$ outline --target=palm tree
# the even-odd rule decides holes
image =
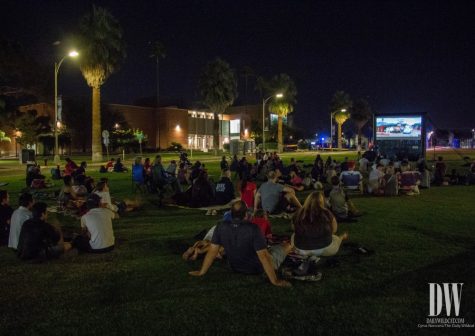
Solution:
[[[343,123],[350,118],[349,109],[351,108],[352,102],[349,95],[343,91],[337,91],[333,96],[330,108],[331,112],[331,117],[334,117],[336,122],[338,126],[337,137],[337,146],[340,150],[342,147],[342,141],[341,136]]]
[[[228,63],[218,57],[217,59],[207,64],[202,73],[198,85],[200,94],[202,98],[202,102],[214,113],[213,132],[213,146],[216,152],[220,146],[219,135],[219,114],[223,114],[228,107],[232,105],[238,94],[237,89],[237,81],[235,73]]]
[[[372,114],[370,104],[364,99],[358,99],[353,103],[350,114],[351,118],[354,122],[357,128],[358,133],[357,150],[361,150],[361,139],[362,131],[361,133],[363,127],[368,121],[371,117]]]
[[[166,54],[166,50],[164,46],[161,42],[157,41],[150,43],[151,50],[150,58],[155,58],[156,62],[156,79],[157,91],[156,106],[158,110],[159,104],[159,63],[160,59],[165,58]]]
[[[296,102],[297,89],[295,84],[291,78],[286,74],[280,74],[273,77],[267,84],[267,90],[270,95],[282,93],[283,97],[279,99],[273,99],[269,104],[269,111],[278,115],[278,129],[277,133],[278,143],[278,151],[283,152],[283,118],[293,111],[294,105]]]
[[[92,161],[102,161],[101,126],[100,93],[100,89],[111,74],[117,71],[124,60],[126,56],[122,30],[117,20],[113,17],[111,13],[104,8],[93,6],[92,12],[87,14],[81,19],[79,27],[80,61],[80,68],[82,73],[88,84],[92,89]]]

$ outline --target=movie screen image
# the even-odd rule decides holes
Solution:
[[[387,140],[398,139],[406,139],[417,140],[421,138],[422,120],[422,116],[394,116],[388,117],[378,116],[376,119],[376,139],[380,140],[389,139]]]

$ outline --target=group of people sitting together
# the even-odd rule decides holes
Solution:
[[[81,234],[74,234],[69,237],[64,237],[59,225],[48,224],[48,208],[45,202],[36,202],[30,193],[22,193],[19,198],[19,207],[14,210],[10,205],[10,200],[8,192],[0,189],[0,244],[7,246],[15,251],[20,259],[39,261],[54,258],[73,249],[83,252],[96,253],[104,253],[114,249],[115,239],[112,224],[112,219],[116,218],[115,212],[109,209],[103,202],[101,196],[95,193],[90,194],[85,202],[88,211],[80,218]]]
[[[390,160],[383,155],[367,152],[355,161],[345,159],[339,163],[329,157],[325,162],[318,154],[312,165],[305,165],[293,159],[285,166],[277,153],[259,153],[256,157],[256,163],[249,163],[246,157],[239,159],[235,155],[229,163],[224,155],[220,163],[221,175],[217,182],[210,178],[206,166],[199,161],[191,164],[185,155],[181,155],[179,161],[171,160],[166,169],[159,154],[154,160],[137,158],[131,168],[132,180],[137,187],[143,187],[152,192],[169,192],[171,201],[177,204],[197,208],[229,204],[231,210],[224,213],[222,220],[184,253],[182,258],[193,260],[206,253],[201,269],[189,274],[197,276],[203,276],[215,260],[225,257],[234,271],[248,274],[265,273],[272,284],[279,286],[290,286],[288,282],[277,277],[277,271],[289,253],[300,255],[306,263],[318,261],[319,257],[336,255],[343,241],[348,238],[348,232],[338,233],[338,222],[355,222],[362,214],[354,205],[348,194],[354,192],[392,196],[402,193],[414,195],[419,193],[419,188],[427,188],[431,185],[443,185],[455,182],[455,177],[447,175],[445,162],[440,157],[433,169],[429,169],[422,158],[414,166],[408,160]],[[60,229],[48,223],[47,205],[42,202],[35,203],[31,194],[23,193],[19,199],[19,207],[14,212],[9,203],[9,196],[6,191],[0,190],[0,241],[16,251],[21,259],[34,259],[38,257],[53,257],[75,248],[80,251],[100,253],[112,250],[115,242],[111,219],[137,206],[132,202],[113,202],[110,195],[108,178],[103,178],[96,184],[92,178],[86,176],[86,164],[77,165],[68,158],[65,169],[61,172],[58,165],[55,172],[64,182],[59,198],[60,207],[76,209],[81,220],[82,233],[64,239]],[[289,240],[275,243],[270,220],[274,215],[290,218],[293,232]],[[104,168],[108,171],[122,172],[127,168],[115,166],[121,163],[119,158],[115,164],[110,161]],[[304,190],[311,190],[302,205],[297,195]],[[471,164],[466,181],[475,176],[475,164]],[[309,280],[319,280],[322,274],[309,275]],[[217,210],[208,210],[207,214],[216,215]]]
[[[288,282],[277,277],[277,271],[289,253],[305,258],[302,266],[312,261],[318,261],[319,257],[335,255],[339,251],[342,241],[348,239],[348,232],[337,234],[338,223],[348,221],[352,222],[362,214],[355,207],[347,195],[350,190],[376,195],[397,195],[401,192],[411,196],[419,193],[419,186],[427,188],[432,184],[441,185],[450,180],[445,173],[445,164],[441,157],[436,164],[433,175],[422,159],[414,167],[406,160],[389,160],[382,156],[363,155],[356,163],[345,158],[340,164],[328,157],[325,163],[318,154],[313,165],[303,167],[312,169],[307,173],[293,158],[287,167],[283,167],[277,154],[258,154],[255,166],[247,165],[244,157],[241,161],[233,160],[234,170],[240,178],[240,200],[233,203],[230,212],[225,213],[223,219],[209,230],[202,240],[198,241],[183,253],[183,258],[195,260],[200,254],[206,253],[201,269],[189,273],[194,276],[203,276],[215,260],[226,256],[229,265],[234,271],[247,274],[265,273],[272,284],[279,286],[290,286]],[[282,211],[293,212],[291,219],[293,233],[289,242],[274,244],[269,216]],[[302,206],[295,192],[307,189],[317,189],[309,194]],[[267,174],[267,181],[256,187],[262,166]],[[321,273],[316,273],[303,278],[315,281],[321,279]],[[475,173],[475,164],[471,164],[468,176]],[[221,166],[226,168],[225,157]],[[251,189],[255,195],[247,193]]]

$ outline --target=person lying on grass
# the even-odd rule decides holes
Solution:
[[[59,228],[57,228],[46,222],[47,218],[47,204],[43,202],[37,202],[32,207],[32,218],[25,221],[21,229],[17,252],[18,257],[23,260],[42,259],[47,259],[59,257],[63,253],[71,249],[71,243],[64,243],[62,234]]]
[[[239,273],[250,274],[259,274],[265,272],[270,282],[276,286],[287,287],[291,286],[289,282],[279,279],[276,274],[276,270],[280,267],[286,256],[292,249],[291,245],[287,243],[275,245],[268,249],[266,241],[262,233],[257,225],[250,223],[247,219],[247,205],[242,201],[236,201],[232,206],[231,211],[232,217],[232,221],[223,221],[218,224],[213,234],[210,246],[200,270],[188,273],[193,276],[201,276],[205,275],[217,256],[222,246],[226,252],[227,260],[232,270]]]
[[[337,222],[332,212],[325,208],[324,197],[322,192],[312,192],[306,199],[302,208],[298,209],[293,218],[292,223],[295,231],[292,236],[292,240],[296,253],[305,256],[331,256],[337,253],[343,240],[348,239],[348,235],[345,231],[341,236],[336,236],[337,228]]]

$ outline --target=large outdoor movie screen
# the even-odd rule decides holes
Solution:
[[[388,117],[380,116],[376,116],[376,140],[384,140],[405,139],[418,140],[421,138],[422,122],[422,116],[392,116]]]

